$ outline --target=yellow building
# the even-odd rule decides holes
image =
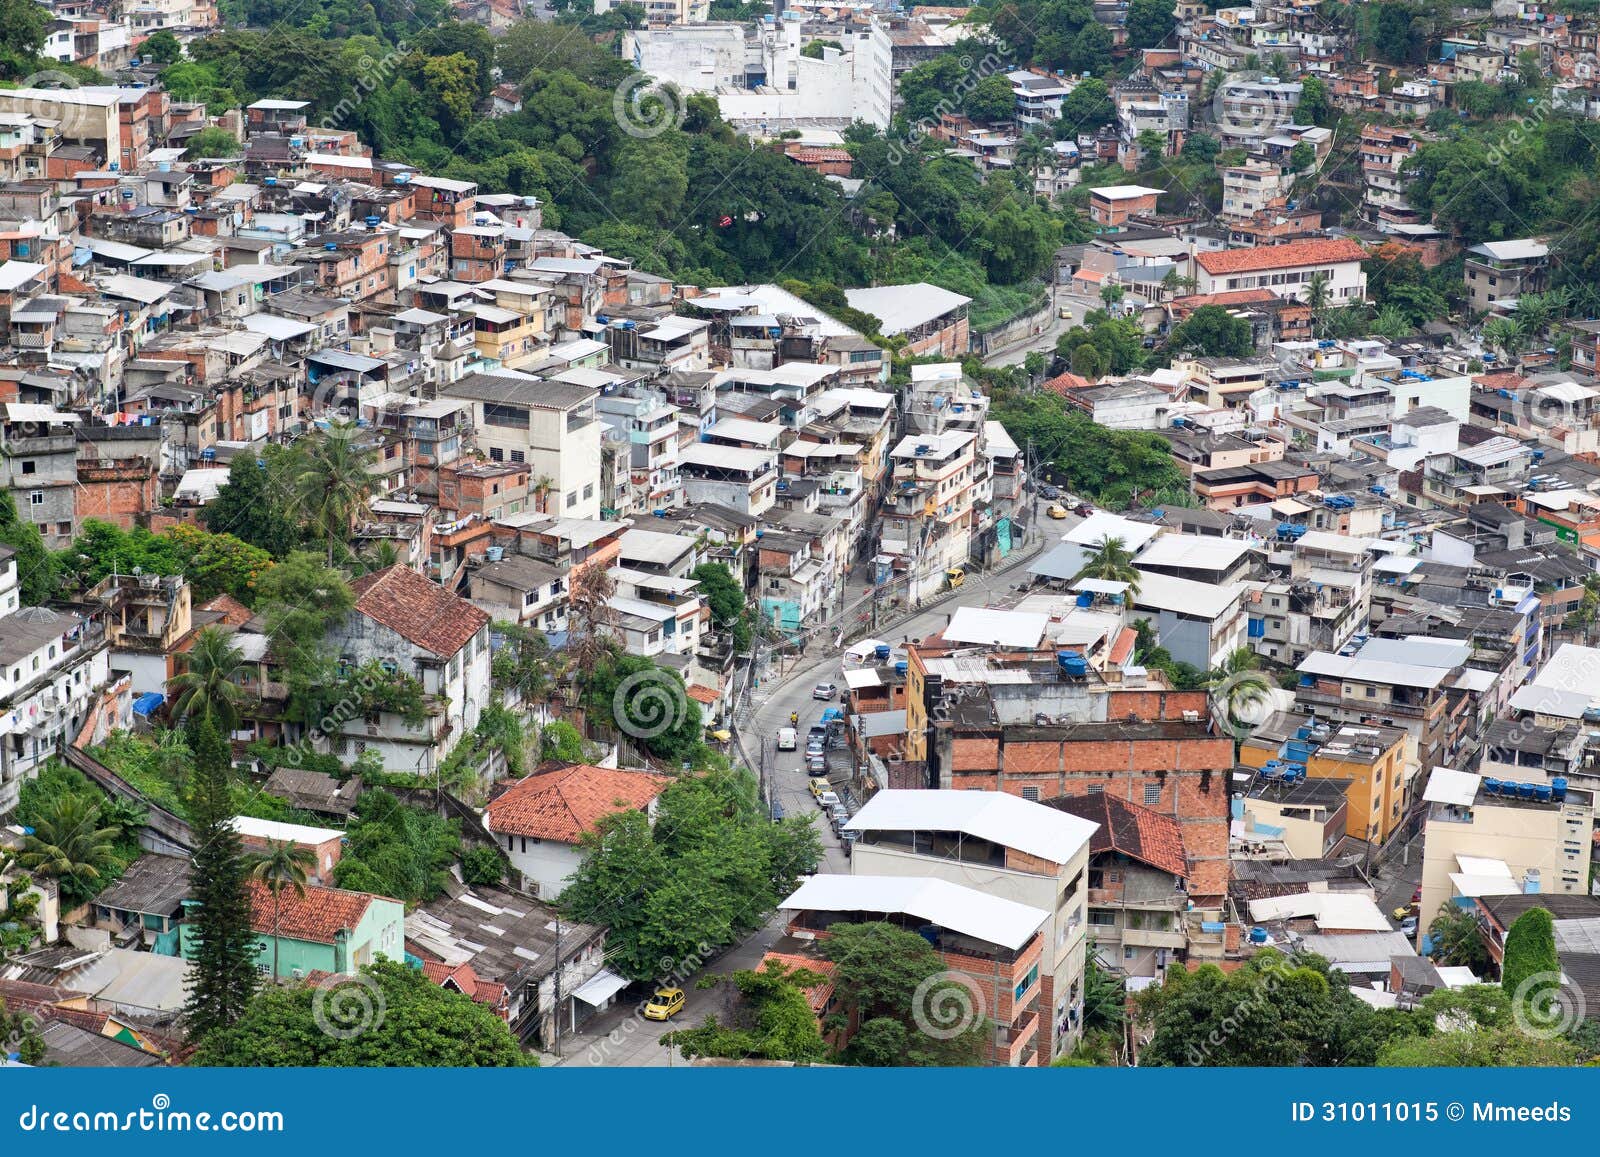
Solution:
[[[1308,780],[1349,780],[1345,834],[1354,839],[1383,844],[1403,821],[1410,802],[1407,793],[1406,731],[1401,728],[1370,724],[1342,724],[1335,730],[1306,716],[1279,714],[1242,742],[1239,759],[1242,765],[1259,770],[1271,762],[1304,764]]]

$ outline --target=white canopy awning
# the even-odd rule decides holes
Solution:
[[[607,969],[602,969],[572,993],[573,997],[591,1005],[598,1007],[604,1004],[619,991],[628,985],[628,981]]]

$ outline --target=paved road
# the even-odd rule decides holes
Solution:
[[[1037,350],[1048,354],[1053,352],[1059,336],[1082,322],[1084,314],[1089,310],[1105,308],[1098,299],[1067,293],[1056,287],[1053,293],[1049,322],[1042,332],[985,357],[985,364],[993,366],[1021,365],[1028,353]],[[1059,318],[1059,312],[1062,305],[1070,308],[1071,316],[1067,319]]]

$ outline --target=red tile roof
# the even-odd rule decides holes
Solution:
[[[1068,372],[1061,374],[1042,383],[1042,388],[1064,396],[1070,390],[1087,388],[1093,384],[1088,378]]]
[[[621,811],[643,809],[668,785],[670,778],[645,771],[604,768],[577,763],[548,765],[514,784],[510,789],[489,803],[485,814],[488,828],[495,833],[549,839],[576,844],[583,834],[593,830],[601,819]]]
[[[768,961],[777,962],[790,972],[802,969],[826,978],[823,982],[805,991],[809,1003],[814,1013],[819,1013],[825,1008],[835,989],[833,977],[838,965],[834,962],[803,955],[769,951],[765,955],[759,968],[764,969]]]
[[[285,938],[315,943],[334,944],[337,932],[355,929],[373,900],[382,898],[372,894],[311,885],[306,885],[304,897],[292,887],[283,888],[278,899],[277,923],[278,935]],[[252,929],[260,935],[272,936],[274,927],[274,899],[271,892],[264,884],[252,881],[248,886],[252,905]]]
[[[1352,239],[1323,239],[1294,242],[1283,245],[1207,252],[1196,255],[1196,262],[1207,272],[1215,275],[1355,261],[1366,259],[1366,250]]]
[[[506,985],[485,980],[478,975],[469,961],[454,966],[438,961],[423,961],[423,973],[428,979],[441,987],[451,987],[477,1002],[499,1009],[507,994]]]
[[[1047,801],[1049,805],[1099,824],[1089,843],[1091,855],[1106,851],[1115,851],[1183,878],[1188,876],[1187,858],[1180,825],[1173,817],[1117,797],[1107,792],[1061,797]]]
[[[1518,373],[1506,371],[1476,375],[1471,379],[1474,384],[1486,390],[1506,389],[1515,392],[1525,388],[1533,383],[1529,379]]]
[[[253,616],[251,611],[231,595],[225,593],[217,596],[202,605],[199,610],[218,612],[222,615],[221,622],[230,626],[241,627],[248,623]]]
[[[720,695],[718,690],[694,684],[688,684],[685,689],[688,696],[703,704],[711,704],[716,702]]]
[[[490,616],[479,608],[408,568],[396,565],[385,570],[362,576],[350,584],[356,596],[355,609],[416,645],[444,658],[452,657],[481,629],[490,622]]]
[[[1196,294],[1175,298],[1172,303],[1174,307],[1186,310],[1192,310],[1211,305],[1223,306],[1266,303],[1278,300],[1275,295],[1267,288],[1253,288],[1208,294]]]

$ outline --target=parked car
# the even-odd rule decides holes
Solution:
[[[1090,517],[1094,512],[1094,508],[1089,504],[1085,502],[1080,502],[1074,509],[1074,513],[1080,517]]]
[[[809,781],[809,787],[814,799],[820,801],[821,796],[832,789],[828,780],[824,778],[814,778]]]
[[[1418,915],[1418,905],[1415,903],[1401,906],[1393,910],[1393,918],[1401,921]]]
[[[832,808],[840,803],[838,795],[831,790],[825,790],[817,794],[817,800],[824,812],[830,812]]]
[[[777,746],[779,751],[791,751],[797,749],[797,732],[795,728],[786,726],[778,729],[777,736]]]
[[[665,1021],[683,1009],[685,1001],[685,994],[681,988],[673,987],[659,989],[651,996],[644,1006],[643,1015],[646,1019]]]
[[[1068,514],[1067,510],[1058,504],[1052,503],[1046,512],[1051,519],[1060,520],[1065,519]]]
[[[1409,916],[1401,922],[1399,930],[1403,934],[1408,938],[1414,938],[1418,929],[1418,918],[1415,916]]]
[[[810,727],[808,734],[808,741],[815,739],[825,739],[829,729],[824,725],[820,723]],[[829,708],[830,711],[835,709]]]
[[[826,760],[822,753],[806,756],[806,766],[808,775],[815,776],[821,776],[826,774]]]
[[[838,694],[838,687],[830,682],[824,682],[816,685],[813,690],[813,698],[817,700],[830,700]]]
[[[1042,498],[1050,500],[1054,500],[1059,498],[1061,493],[1058,487],[1051,485],[1044,485],[1039,488],[1039,493]]]

